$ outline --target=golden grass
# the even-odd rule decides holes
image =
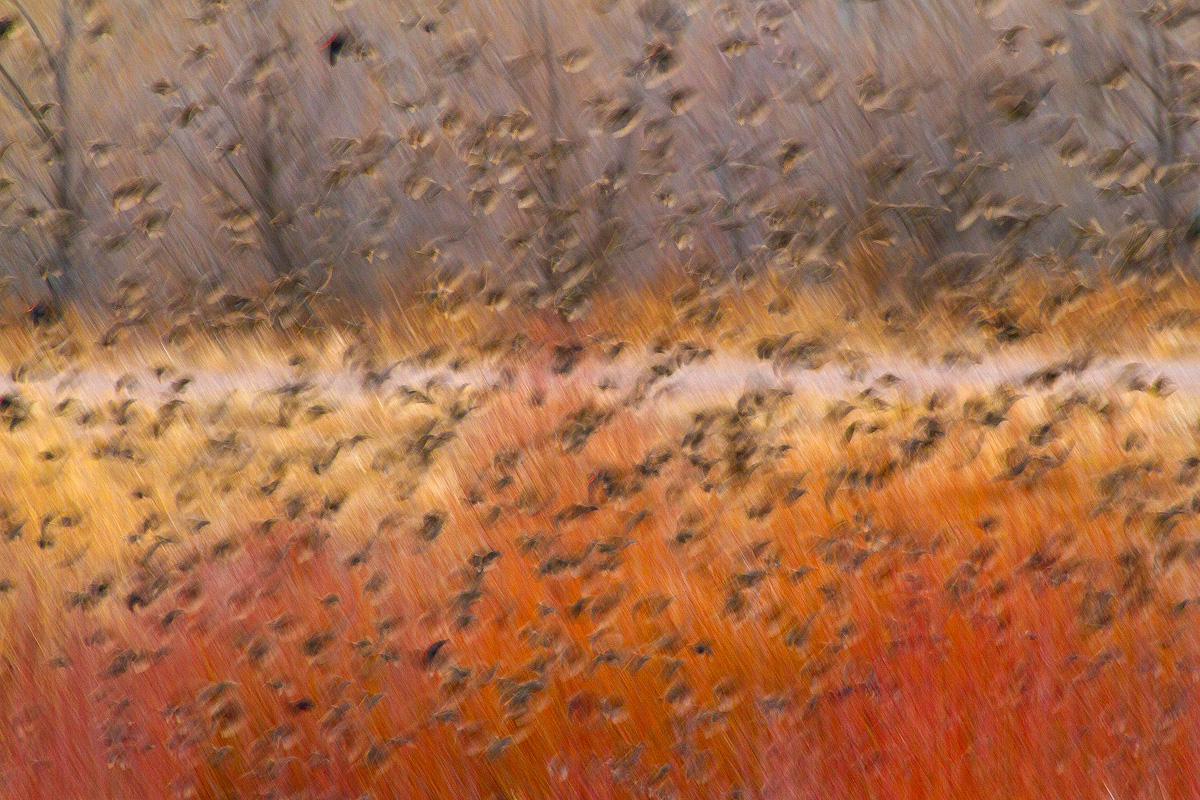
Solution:
[[[413,293],[393,297],[381,312],[345,298],[326,299],[310,331],[245,324],[243,319],[198,302],[191,310],[191,322],[176,329],[153,307],[143,324],[120,328],[112,344],[101,343],[113,322],[103,310],[68,310],[70,336],[47,337],[10,319],[0,336],[0,359],[36,379],[72,369],[116,371],[169,362],[180,370],[240,370],[282,367],[283,356],[303,358],[307,369],[331,371],[368,362],[376,368],[424,351],[441,353],[434,361],[445,364],[453,354],[465,367],[518,335],[528,340],[527,352],[547,352],[548,346],[577,338],[586,342],[624,339],[637,346],[688,340],[723,353],[753,358],[761,337],[789,333],[822,339],[831,350],[910,356],[936,363],[949,351],[976,358],[995,356],[1040,358],[1087,352],[1098,356],[1188,359],[1198,356],[1193,332],[1200,316],[1200,287],[1189,281],[1137,279],[1114,283],[1101,277],[1052,276],[1028,266],[999,284],[933,294],[919,307],[902,298],[876,297],[852,276],[813,287],[771,272],[743,287],[712,287],[670,270],[646,284],[607,287],[589,300],[585,314],[568,327],[548,308],[530,310],[517,302],[489,309],[464,290],[451,293],[453,312],[448,314],[435,304],[415,303]]]

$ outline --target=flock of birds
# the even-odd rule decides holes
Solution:
[[[240,35],[241,6],[203,0],[180,71],[150,84],[165,111],[142,129],[146,158],[171,141],[213,193],[217,222],[234,253],[266,252],[276,275],[262,294],[188,274],[175,294],[131,272],[115,282],[98,335],[84,342],[79,315],[43,301],[26,308],[8,387],[0,391],[0,714],[0,796],[75,798],[710,798],[1048,796],[1147,798],[1200,796],[1198,758],[1200,417],[1196,393],[1149,368],[1100,373],[1094,351],[1133,347],[1133,321],[1154,316],[1160,285],[1081,335],[1076,352],[985,385],[917,386],[902,368],[878,370],[846,330],[877,330],[885,353],[909,345],[950,371],[1030,343],[1106,290],[1087,259],[1133,274],[1161,271],[1190,236],[1175,193],[1197,171],[1180,134],[1200,93],[1200,71],[1176,50],[1196,11],[1170,2],[1136,16],[1157,61],[1117,56],[1087,83],[1110,108],[1137,94],[1161,101],[1137,136],[1096,124],[1095,115],[1045,112],[1094,0],[1063,0],[1063,30],[989,29],[994,51],[919,153],[914,136],[943,82],[888,71],[882,38],[872,67],[851,78],[805,31],[794,3],[638,2],[634,58],[556,42],[544,5],[529,4],[533,49],[511,57],[461,17],[467,4],[446,0],[402,17],[400,30],[434,55],[425,81],[363,31],[343,29],[317,44],[340,80],[353,57],[399,119],[355,136],[296,138],[327,167],[310,171],[262,156],[284,125],[289,69],[305,53],[284,30],[270,32],[220,81],[218,37]],[[432,340],[398,350],[375,325],[352,323],[330,300],[352,259],[386,261],[402,222],[412,222],[423,308],[397,311],[405,324],[433,313]],[[1079,223],[1078,206],[1011,190],[1014,161],[979,133],[1013,127],[1118,209]],[[107,259],[174,229],[164,181],[140,174],[104,186],[114,219],[90,232]],[[634,331],[635,309],[603,297],[605,285],[652,242],[684,268],[683,287],[654,301],[654,332]],[[843,176],[821,160],[838,141],[809,142],[771,119],[785,106],[830,123],[848,108],[871,133]],[[805,318],[805,286],[838,270],[877,292],[817,320]],[[719,116],[690,61],[702,20],[726,71]],[[1158,314],[1154,335],[1185,340],[1200,319],[1190,307]],[[101,179],[126,167],[121,145],[95,139],[86,152]],[[730,360],[765,367],[753,380],[686,381]],[[232,102],[269,109],[281,126],[241,131]],[[233,367],[216,390],[195,363],[208,354]],[[794,377],[831,368],[846,379],[821,389]],[[353,183],[383,193],[365,209],[347,197]],[[1037,269],[1045,293],[1028,305],[1021,284]],[[978,0],[978,19],[996,20],[1005,2]],[[1040,259],[1037,238],[1057,226],[1063,233]],[[623,61],[616,81],[593,78],[613,58]],[[936,316],[954,333],[946,347],[932,333]],[[476,267],[475,246],[507,267]],[[729,122],[717,148],[697,144]],[[0,42],[22,26],[0,18]],[[476,72],[501,88],[483,97]],[[602,18],[618,4],[591,0]]]
[[[14,735],[0,744],[0,783],[11,796],[83,796],[100,784],[114,797],[561,797],[812,797],[834,784],[852,793],[898,786],[914,740],[936,742],[948,719],[925,718],[915,698],[891,734],[855,724],[924,686],[894,666],[916,657],[970,685],[947,702],[997,714],[1022,737],[1080,737],[1081,751],[1044,765],[977,733],[925,754],[977,764],[979,780],[1001,781],[1015,758],[1038,788],[1108,785],[1130,797],[1183,796],[1195,788],[1180,759],[1192,757],[1197,646],[1194,625],[1200,435],[1188,394],[1136,368],[1109,385],[1085,385],[1091,358],[1077,355],[989,388],[916,392],[897,374],[858,374],[855,388],[832,396],[777,382],[719,388],[704,397],[669,390],[673,381],[714,356],[704,325],[635,345],[605,333],[541,346],[523,332],[387,359],[365,328],[344,328],[339,360],[361,382],[361,398],[322,392],[313,355],[286,357],[290,377],[260,394],[192,395],[193,378],[167,361],[131,370],[102,392],[19,384],[1,398],[0,613],[4,613],[0,690]],[[789,334],[756,339],[747,354],[792,373],[846,360],[836,337]],[[31,329],[43,353],[70,337],[61,319]],[[678,317],[712,299],[688,289],[676,295]],[[1142,790],[1147,762],[1161,766],[1162,795]],[[1060,687],[1052,708],[1041,700],[1044,682]],[[465,377],[482,362],[489,378]]]
[[[135,249],[195,280],[194,266],[173,261],[181,208],[200,215],[204,198],[221,238],[201,243],[214,263],[249,258],[274,276],[334,268],[347,286],[380,270],[434,275],[434,286],[471,278],[492,283],[495,300],[531,291],[569,316],[585,313],[588,295],[628,271],[642,276],[666,263],[743,283],[773,270],[811,280],[873,268],[872,289],[907,288],[915,299],[934,287],[1007,271],[1032,259],[1137,272],[1184,269],[1197,231],[1192,190],[1197,163],[1187,152],[1200,72],[1186,56],[1197,14],[1185,3],[1154,3],[1138,14],[1092,2],[1055,4],[1032,24],[999,24],[1019,16],[1007,3],[979,2],[962,37],[986,36],[990,50],[961,74],[936,78],[914,71],[897,43],[882,37],[867,54],[836,51],[789,3],[644,1],[628,13],[605,1],[590,5],[606,38],[575,37],[559,9],[530,1],[526,13],[492,20],[525,24],[527,49],[516,52],[485,27],[483,12],[451,0],[397,15],[396,26],[346,25],[317,44],[331,65],[353,57],[357,70],[337,70],[377,119],[332,136],[328,117],[351,113],[314,107],[312,54],[285,26],[268,30],[250,11],[206,1],[189,21],[186,53],[146,82],[156,111],[136,128],[135,143],[79,136],[88,174],[109,197],[111,217],[90,220],[75,248],[92,250],[106,264],[125,264]],[[29,202],[10,205],[55,235],[64,217]],[[187,171],[157,179],[140,167],[152,159]],[[1106,27],[1114,14],[1139,26],[1124,41]],[[890,3],[862,4],[867,19],[886,19]],[[23,26],[15,15],[4,22],[8,36]],[[242,120],[270,117],[274,124],[247,126]],[[614,31],[623,31],[622,47],[608,47]]]

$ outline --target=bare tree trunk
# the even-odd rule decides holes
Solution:
[[[287,245],[279,229],[281,222],[278,196],[279,168],[275,155],[277,145],[274,128],[280,123],[276,97],[271,89],[264,96],[264,132],[257,161],[259,169],[258,201],[261,207],[261,227],[270,263],[277,277],[296,273],[296,265],[287,249]]]
[[[51,144],[57,170],[53,190],[55,206],[64,219],[58,220],[53,232],[53,247],[51,259],[56,278],[47,277],[46,283],[55,301],[70,293],[77,281],[72,249],[84,213],[77,197],[79,149],[73,131],[74,120],[72,110],[71,73],[72,53],[76,32],[71,0],[60,0],[59,8],[62,33],[62,40],[56,52],[48,55],[53,73],[55,94],[59,109],[60,127]]]
[[[269,262],[276,278],[296,273],[296,265],[279,230],[280,205],[278,196],[279,166],[276,156],[279,146],[277,138],[278,127],[282,123],[278,97],[274,85],[263,85],[261,98],[262,106],[260,136],[253,167],[256,174],[256,197],[251,199],[259,206],[260,226]],[[274,0],[262,0],[253,8],[255,37],[256,57],[264,60],[269,56],[270,44],[265,32],[272,18]]]
[[[538,259],[539,268],[548,291],[555,294],[559,288],[559,280],[554,268],[555,259],[560,255],[556,244],[561,233],[559,219],[562,194],[560,190],[560,164],[553,160],[545,171],[547,194],[550,206],[543,232],[543,247]],[[540,43],[548,84],[550,146],[555,148],[562,137],[559,115],[558,77],[555,65],[552,40],[546,13],[546,0],[535,0],[538,4],[538,25],[541,39]]]
[[[1143,26],[1147,40],[1151,71],[1149,78],[1157,85],[1147,87],[1151,92],[1155,107],[1154,122],[1157,130],[1152,131],[1157,149],[1157,163],[1161,165],[1172,164],[1176,161],[1178,152],[1178,138],[1175,123],[1172,114],[1177,105],[1176,87],[1171,74],[1167,39],[1158,26],[1148,19],[1143,19]],[[1173,190],[1156,183],[1155,199],[1159,226],[1167,238],[1160,252],[1159,270],[1164,274],[1174,267],[1178,237],[1175,228],[1175,200]]]

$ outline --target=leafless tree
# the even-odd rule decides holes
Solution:
[[[1200,70],[1185,58],[1188,48],[1182,39],[1199,24],[1200,8],[1179,2],[1158,2],[1147,5],[1116,4],[1116,29],[1071,24],[1077,47],[1099,56],[1087,65],[1087,92],[1101,97],[1106,113],[1091,116],[1091,121],[1108,142],[1095,144],[1075,159],[1086,172],[1100,202],[1123,208],[1121,224],[1112,237],[1117,269],[1166,271],[1185,268],[1181,261],[1189,226],[1196,213],[1194,198],[1198,162],[1186,154],[1200,110]],[[1071,129],[1057,143],[1068,157],[1087,141],[1087,135]]]
[[[216,7],[225,38],[220,49],[206,42],[197,42],[183,61],[189,75],[179,82],[163,80],[160,94],[179,100],[169,111],[170,135],[192,175],[215,190],[220,199],[219,217],[233,252],[259,252],[273,279],[309,279],[314,266],[330,269],[346,244],[329,216],[337,216],[337,204],[329,198],[356,174],[353,163],[331,164],[320,146],[329,104],[300,93],[291,79],[304,52],[287,28],[274,0],[252,0],[238,8]],[[347,146],[339,155],[353,155]]]
[[[48,171],[44,178],[34,172],[36,159],[23,168],[10,156],[7,163],[21,176],[27,194],[18,229],[28,245],[38,267],[38,273],[56,304],[68,296],[77,280],[76,246],[79,234],[86,222],[80,194],[80,178],[83,167],[76,96],[73,90],[73,74],[81,5],[75,0],[59,0],[57,11],[58,39],[50,40],[20,0],[9,0],[20,16],[4,20],[10,32],[23,23],[37,40],[33,47],[40,62],[30,74],[24,75],[11,64],[4,42],[0,42],[0,75],[3,79],[3,94],[27,122],[35,135],[35,147],[43,151]],[[34,86],[38,72],[45,74],[47,79]],[[49,96],[49,101],[37,100],[38,95]]]

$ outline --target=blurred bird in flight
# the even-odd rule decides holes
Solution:
[[[344,31],[339,31],[335,33],[321,45],[321,49],[328,51],[329,62],[331,66],[335,66],[339,55],[348,42],[348,34]]]

